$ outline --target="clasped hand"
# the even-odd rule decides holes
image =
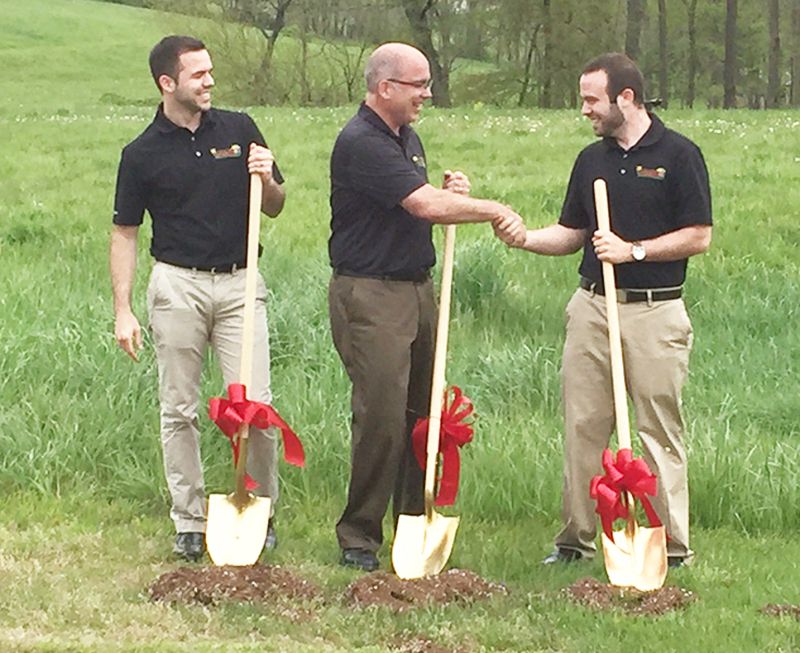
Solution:
[[[503,206],[500,212],[492,221],[492,225],[498,238],[510,246],[520,247],[524,244],[527,231],[522,219],[518,214],[508,207]],[[469,195],[471,187],[468,177],[463,172],[446,170],[444,174],[443,189],[462,195]]]
[[[262,182],[266,185],[272,180],[274,158],[272,152],[267,148],[254,143],[250,143],[247,162],[249,174],[257,174],[262,178]]]
[[[605,262],[613,264],[619,264],[631,261],[631,243],[623,240],[611,231],[598,230],[593,233],[592,239],[592,243],[596,256],[601,262]]]
[[[471,185],[467,175],[460,171],[455,171],[445,170],[442,189],[462,195],[469,195],[471,189]]]
[[[503,207],[505,210],[492,220],[492,225],[496,236],[510,247],[520,247],[524,246],[526,240],[527,230],[522,218],[509,207]]]

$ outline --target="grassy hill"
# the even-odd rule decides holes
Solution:
[[[17,2],[13,0],[1,0],[0,7],[3,15],[0,53],[6,70],[2,82],[4,97],[0,115],[16,116],[22,108],[26,114],[34,112],[43,115],[113,105],[123,100],[132,105],[152,99],[154,89],[147,67],[147,52],[162,34],[164,19],[156,13],[124,6],[86,0],[43,2]]]

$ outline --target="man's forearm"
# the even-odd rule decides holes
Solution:
[[[653,239],[641,241],[646,251],[646,261],[664,262],[680,260],[705,252],[709,248],[711,240],[712,227],[708,225],[697,225],[687,227],[667,233]]]
[[[111,233],[109,262],[112,286],[114,309],[116,315],[131,311],[131,299],[136,267],[138,227],[126,227],[115,225]]]
[[[474,198],[447,190],[438,189],[427,184],[413,192],[401,201],[403,208],[416,217],[428,220],[435,223],[448,224],[487,222],[510,212],[509,208],[496,201]]]
[[[586,230],[569,228],[559,224],[554,224],[543,228],[527,231],[525,242],[520,248],[540,255],[557,256],[572,254],[576,252],[582,247],[586,237]]]
[[[277,217],[283,209],[285,202],[285,191],[282,185],[277,183],[272,178],[268,183],[264,185],[262,196],[262,212],[273,218]]]

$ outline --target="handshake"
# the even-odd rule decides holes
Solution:
[[[526,227],[522,219],[518,214],[508,207],[503,207],[505,210],[496,217],[492,219],[492,226],[497,237],[510,247],[523,247],[526,241],[527,231]]]
[[[477,200],[483,204],[483,210],[484,216],[488,212],[493,214],[490,220],[496,236],[510,247],[523,247],[526,241],[527,230],[521,216],[507,206],[490,200]],[[463,172],[446,170],[444,174],[443,189],[464,196],[470,195],[471,186],[468,178]]]

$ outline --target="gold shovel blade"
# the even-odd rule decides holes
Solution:
[[[668,570],[665,527],[661,526],[654,528],[641,528],[634,522],[633,534],[629,533],[627,529],[613,531],[614,541],[611,541],[603,532],[602,539],[606,570],[611,584],[620,587],[633,587],[642,591],[653,591],[663,586]]]
[[[206,531],[206,545],[210,558],[215,565],[249,566],[256,563],[264,547],[270,515],[271,499],[267,497],[256,497],[248,494],[248,501],[241,510],[234,502],[233,495],[212,494],[208,498],[208,511]]]
[[[423,515],[399,515],[398,522],[392,549],[392,562],[396,575],[402,579],[414,579],[437,574],[443,569],[451,554],[460,517],[445,517],[433,512],[430,521]]]

